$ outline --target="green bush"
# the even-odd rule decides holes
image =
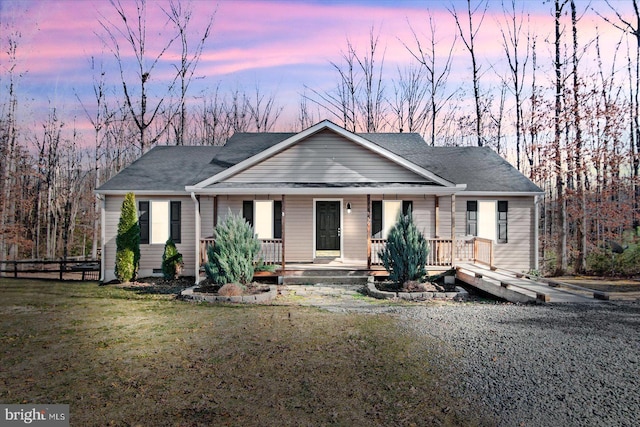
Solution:
[[[136,278],[140,259],[140,230],[138,221],[135,197],[133,193],[127,193],[122,204],[116,239],[116,255],[115,276],[122,282],[127,282]]]
[[[180,273],[182,268],[183,260],[182,254],[178,251],[176,246],[173,240],[169,238],[166,243],[164,248],[164,252],[162,258],[162,269],[164,278],[169,279],[175,279]]]
[[[127,282],[131,280],[134,276],[135,271],[134,268],[134,254],[129,248],[125,248],[116,252],[116,266],[115,273],[117,278],[122,282]]]
[[[207,248],[208,262],[204,265],[207,277],[217,284],[238,283],[244,286],[252,281],[254,273],[254,261],[260,250],[260,243],[254,235],[251,225],[240,215],[235,215],[229,210],[227,217],[223,222],[218,225],[215,231],[215,244]]]
[[[419,280],[426,275],[425,265],[428,249],[426,240],[414,224],[410,210],[407,215],[400,215],[396,223],[390,230],[385,247],[381,250],[378,254],[385,268],[389,274],[389,277],[399,289],[407,281]]]
[[[634,276],[640,274],[640,245],[634,244],[626,248],[623,253],[619,254],[615,253],[608,249],[597,249],[589,253],[587,257],[587,269],[589,273],[602,276]]]

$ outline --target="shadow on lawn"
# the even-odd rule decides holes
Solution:
[[[180,277],[174,280],[168,279],[161,277],[152,277],[138,278],[135,282],[122,283],[115,281],[105,283],[106,286],[113,286],[124,290],[131,291],[141,295],[179,295],[181,291],[193,285],[194,283],[194,277],[190,277]]]

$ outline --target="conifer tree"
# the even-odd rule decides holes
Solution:
[[[137,274],[140,257],[140,250],[139,246],[140,240],[140,230],[138,222],[135,198],[134,193],[127,193],[122,204],[116,239],[116,255],[115,276],[122,282],[128,282],[135,278]]]
[[[163,276],[167,279],[175,279],[179,275],[180,271],[180,267],[183,261],[183,255],[178,251],[174,241],[170,238],[166,242],[162,259],[162,266]]]
[[[254,261],[260,250],[260,243],[254,235],[252,227],[240,214],[235,215],[229,210],[227,218],[217,226],[215,233],[215,244],[207,249],[208,261],[204,266],[208,278],[212,280],[217,284],[237,283],[244,286],[252,281],[255,269]]]
[[[413,221],[411,211],[406,215],[400,214],[396,223],[390,230],[385,247],[378,254],[385,268],[389,274],[389,278],[400,288],[405,282],[422,278],[426,274],[425,265],[428,250],[427,243],[424,237],[417,228]]]

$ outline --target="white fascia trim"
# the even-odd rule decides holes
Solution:
[[[544,192],[516,192],[512,191],[510,192],[488,191],[463,191],[457,194],[462,197],[469,196],[473,196],[478,197],[482,196],[495,197],[499,196],[506,197],[527,197],[538,196],[544,194]]]
[[[286,149],[305,138],[326,129],[331,130],[344,137],[390,160],[423,177],[445,186],[451,187],[455,184],[444,179],[373,143],[339,126],[328,120],[325,120],[317,124],[239,163],[209,178],[194,185],[197,189],[203,188],[214,183],[219,182]]]
[[[393,194],[414,195],[445,195],[458,194],[466,188],[466,185],[458,185],[454,187],[417,188],[395,187],[373,188],[360,188],[356,187],[338,188],[323,187],[315,188],[262,188],[258,189],[254,188],[229,188],[207,189],[200,189],[193,187],[187,187],[188,191],[193,191],[198,194],[207,195],[242,195],[246,194],[259,195],[279,194],[290,195],[363,195],[369,194],[374,195]]]
[[[182,196],[189,197],[190,193],[186,191],[180,191],[144,190],[96,190],[95,193],[99,195],[104,195],[108,196],[113,195],[125,195],[130,192],[135,194],[137,196]]]

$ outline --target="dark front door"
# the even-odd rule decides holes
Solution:
[[[316,201],[316,250],[340,250],[340,201]]]

